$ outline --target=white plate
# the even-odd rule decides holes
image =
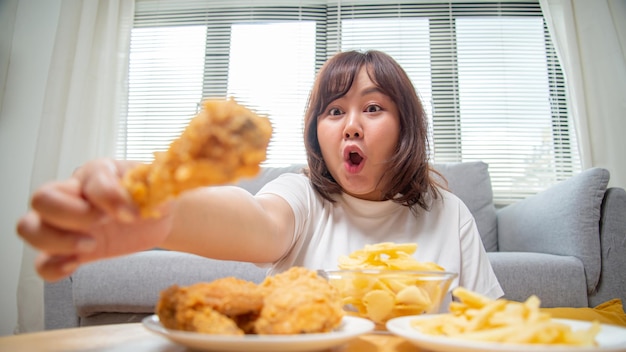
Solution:
[[[194,349],[209,351],[248,351],[252,352],[271,351],[278,352],[323,350],[346,343],[359,335],[372,331],[375,327],[373,322],[362,318],[346,316],[339,327],[333,332],[291,335],[247,335],[241,336],[215,335],[173,330],[164,328],[155,314],[143,319],[142,323],[149,330],[165,337],[175,342]]]
[[[423,334],[417,329],[411,326],[411,321],[418,319],[430,319],[435,315],[421,315],[419,316],[410,316],[395,318],[388,321],[386,326],[389,331],[408,340],[418,347],[438,352],[496,351],[509,352],[548,352],[563,351],[590,352],[600,351],[605,352],[626,351],[626,329],[618,326],[602,324],[601,329],[596,338],[599,346],[593,347],[562,346],[550,345],[513,344],[473,341]],[[570,325],[574,330],[587,329],[591,323],[583,321],[563,319],[553,319],[555,320]]]

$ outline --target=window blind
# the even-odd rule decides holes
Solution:
[[[462,2],[458,1],[315,1],[259,0],[201,1],[137,0],[134,26],[131,38],[128,114],[122,122],[117,145],[117,157],[150,161],[153,151],[165,149],[196,112],[202,99],[230,97],[271,118],[274,129],[265,166],[275,166],[306,162],[302,138],[304,108],[316,73],[327,59],[340,50],[382,50],[393,56],[406,70],[424,103],[429,118],[431,157],[434,162],[456,162],[480,160],[488,162],[496,204],[506,204],[538,192],[580,170],[576,141],[568,111],[563,76],[537,1]]]

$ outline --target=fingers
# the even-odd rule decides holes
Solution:
[[[35,268],[38,273],[44,280],[53,282],[65,278],[74,272],[78,268],[79,264],[75,256],[52,256],[42,253],[35,259]]]
[[[75,177],[82,186],[81,193],[84,198],[95,207],[105,213],[121,221],[129,222],[135,219],[137,215],[137,210],[129,195],[123,187],[120,181],[124,171],[129,165],[116,162],[110,159],[103,159],[95,162],[88,163],[76,172]]]
[[[31,202],[31,210],[17,222],[17,232],[24,241],[41,252],[35,263],[38,272],[45,280],[57,280],[69,275],[82,263],[129,251],[124,248],[118,249],[118,253],[110,253],[108,243],[115,243],[114,238],[127,224],[139,218],[136,207],[121,183],[121,179],[125,171],[138,163],[132,162],[119,162],[108,159],[100,159],[86,164],[80,168],[67,180],[51,182],[40,187],[33,195]]]
[[[64,230],[60,230],[41,221],[39,215],[34,212],[29,212],[18,221],[17,230],[18,234],[28,243],[32,246],[50,255],[73,255],[89,253],[95,249],[97,244],[95,239],[89,236]]]
[[[102,217],[102,213],[82,197],[81,185],[76,178],[72,178],[61,182],[54,182],[44,185],[33,194],[31,205],[34,211],[37,212],[40,221],[52,226],[71,231],[82,231],[90,227],[93,222]]]

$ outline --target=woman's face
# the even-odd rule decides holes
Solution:
[[[389,97],[382,93],[370,79],[364,66],[358,74],[353,84],[346,95],[330,103],[318,119],[317,128],[317,135],[323,158],[330,173],[346,193],[358,198],[377,201],[383,199],[381,189],[386,183],[385,177],[392,177],[388,168],[388,162],[393,155],[399,138],[400,126],[397,106]]]

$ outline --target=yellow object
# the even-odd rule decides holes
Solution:
[[[339,289],[349,312],[354,311],[356,315],[367,318],[380,325],[391,319],[399,316],[414,315],[437,312],[440,304],[456,274],[448,273],[440,266],[432,262],[419,262],[413,256],[417,249],[417,243],[402,243],[384,242],[365,246],[347,255],[338,258],[339,266],[343,271],[328,272],[330,282]]]
[[[612,299],[601,304],[593,308],[572,308],[568,307],[546,308],[541,308],[542,313],[543,312],[549,313],[552,317],[557,318],[580,320],[589,321],[598,321],[602,323],[622,326],[626,326],[626,314],[624,311],[622,303],[620,299]]]
[[[203,109],[192,119],[180,136],[171,143],[167,151],[154,153],[154,161],[149,164],[141,164],[126,173],[122,182],[144,217],[160,217],[159,205],[167,200],[175,197],[184,191],[198,187],[224,184],[236,181],[240,178],[254,176],[260,171],[260,163],[266,159],[266,152],[272,133],[272,127],[268,118],[261,116],[231,100],[207,100],[203,102]]]
[[[357,250],[346,256],[341,256],[338,260],[340,269],[349,270],[375,269],[396,270],[438,271],[442,271],[445,269],[433,262],[418,262],[412,255],[417,249],[417,243],[408,243],[398,244],[391,242],[385,242],[372,245],[365,245],[363,249]]]
[[[585,330],[573,330],[569,325],[553,320],[551,315],[547,312],[539,310],[540,300],[535,296],[531,296],[524,302],[518,302],[501,299],[493,300],[459,286],[453,291],[453,295],[458,298],[460,302],[452,302],[450,306],[450,313],[436,316],[431,319],[414,320],[411,325],[425,334],[442,335],[453,338],[491,342],[525,344],[541,344],[579,346],[597,346],[595,339],[601,328],[598,321],[594,320],[589,328]]]

